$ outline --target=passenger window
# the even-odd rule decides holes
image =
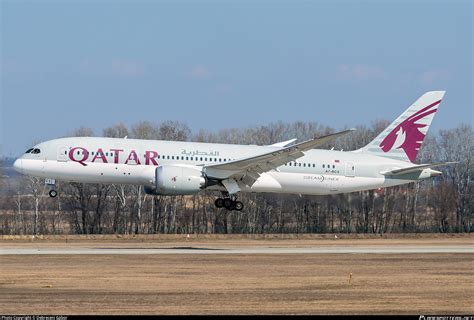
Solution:
[[[168,161],[170,158],[169,154],[167,157]]]
[[[299,167],[301,167],[301,163],[299,163]]]
[[[332,166],[334,170],[335,166],[335,165]]]
[[[325,165],[323,163],[322,167],[325,168]]]
[[[204,158],[200,157],[200,161],[203,161],[203,159]]]
[[[189,160],[189,157],[186,157],[186,160]]]
[[[303,167],[306,167],[306,163],[305,164],[304,162]]]
[[[207,157],[206,156],[205,161],[208,161]]]

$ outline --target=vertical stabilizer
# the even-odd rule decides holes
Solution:
[[[446,91],[432,91],[424,94],[373,140],[366,146],[358,150],[358,152],[368,153],[380,156],[406,161],[414,162],[436,112]]]

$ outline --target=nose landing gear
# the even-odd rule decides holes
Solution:
[[[55,179],[52,179],[49,178],[45,179],[45,184],[51,188],[49,192],[49,196],[52,198],[55,198],[58,194],[58,192],[56,190],[56,183]]]
[[[218,209],[223,207],[230,211],[234,210],[238,211],[242,211],[244,207],[243,203],[240,201],[236,201],[237,197],[234,195],[230,196],[228,195],[224,195],[224,198],[217,198],[215,201],[215,205]]]

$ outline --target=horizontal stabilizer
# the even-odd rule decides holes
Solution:
[[[449,165],[457,163],[458,162],[445,162],[441,163],[427,164],[422,164],[409,167],[406,168],[396,169],[388,171],[381,172],[382,175],[401,175],[414,172],[418,172],[428,168],[432,168],[442,166]]]

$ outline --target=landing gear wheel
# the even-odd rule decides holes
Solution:
[[[233,201],[229,198],[224,198],[223,200],[223,204],[226,209],[231,210],[233,210],[229,208],[233,207]]]
[[[221,198],[217,198],[215,201],[215,205],[217,208],[221,208],[224,207],[224,199]]]
[[[217,198],[214,203],[217,208],[224,208],[230,211],[236,210],[237,211],[242,211],[244,207],[243,203],[239,201],[237,201],[237,197],[234,193],[234,195],[230,195],[227,193],[223,193],[223,197],[221,198]]]
[[[49,191],[49,195],[50,197],[55,198],[58,194],[56,190],[53,189]]]
[[[235,201],[235,202],[234,206],[236,211],[242,211],[244,207],[243,203],[240,201]]]
[[[229,206],[225,206],[226,209],[230,211],[236,210],[235,209],[235,201],[232,201],[231,199],[230,204]]]

